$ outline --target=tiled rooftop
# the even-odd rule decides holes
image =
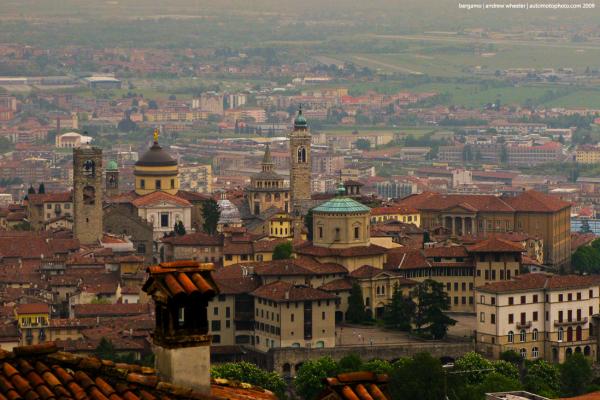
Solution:
[[[119,364],[92,357],[81,357],[70,353],[59,351],[55,343],[51,342],[41,345],[18,347],[11,352],[0,350],[0,394],[2,399],[17,400],[49,400],[53,399],[98,400],[152,400],[189,399],[207,400],[212,399],[230,399],[237,400],[256,399],[275,400],[276,396],[270,392],[251,385],[235,383],[224,380],[213,381],[211,385],[211,396],[204,395],[187,388],[176,386],[161,380],[154,369],[135,365]]]
[[[388,376],[384,374],[377,374],[366,372],[359,372],[343,373],[333,377],[326,378],[326,388],[319,398],[325,399],[356,400],[389,400],[391,398],[387,390]]]

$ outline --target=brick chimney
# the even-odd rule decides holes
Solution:
[[[192,261],[175,261],[148,267],[149,277],[142,288],[154,301],[156,309],[156,323],[153,335],[153,346],[156,368],[163,379],[173,384],[194,390],[206,394],[210,394],[210,347],[211,337],[208,333],[207,304],[216,295],[218,290],[211,276],[214,266],[210,263],[199,263]]]

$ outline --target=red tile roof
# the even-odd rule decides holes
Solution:
[[[468,257],[467,249],[463,246],[441,246],[439,247],[429,247],[424,249],[424,253],[427,258],[439,257],[443,258],[447,258]]]
[[[417,209],[418,210],[426,210],[439,211],[457,207],[461,207],[470,211],[491,212],[514,212],[514,209],[501,198],[493,195],[472,195],[450,194],[443,194],[431,192],[423,192],[425,193],[409,196],[398,203],[400,205]]]
[[[478,290],[491,293],[507,293],[515,291],[540,290],[543,289],[557,289],[561,290],[573,288],[586,288],[592,286],[597,286],[600,282],[600,276],[562,275],[552,275],[544,273],[532,273],[518,276],[514,280],[508,281],[494,282],[477,288]]]
[[[39,194],[32,194],[28,195],[28,200],[30,204],[39,205],[44,203],[53,202],[73,202],[72,196],[72,192],[70,191],[68,192],[49,193]]]
[[[349,291],[353,285],[351,280],[346,278],[341,278],[339,279],[333,280],[327,283],[320,286],[319,289],[330,292],[345,291]]]
[[[354,372],[338,374],[336,377],[325,378],[326,387],[317,399],[329,399],[358,400],[390,400],[391,397],[387,390],[388,376],[384,374],[378,375],[371,372],[364,371],[362,372]]]
[[[147,267],[149,277],[142,289],[142,290],[150,294],[158,290],[165,291],[168,296],[172,298],[195,295],[201,294],[210,297],[214,296],[218,291],[216,285],[211,277],[211,273],[214,269],[214,265],[210,263],[200,263],[193,261],[175,261]]]
[[[518,212],[555,212],[570,207],[571,203],[560,200],[558,197],[530,190],[513,197],[507,197],[503,199]]]
[[[307,286],[295,285],[289,282],[277,281],[270,284],[264,285],[252,292],[253,296],[277,302],[323,300],[333,300],[337,298],[336,296],[322,290],[312,288]]]
[[[386,253],[387,249],[376,245],[362,246],[358,246],[347,248],[330,248],[315,246],[312,243],[308,242],[294,248],[298,254],[320,257],[333,256],[349,257],[358,256],[363,256],[382,255]]]
[[[164,238],[163,237],[162,242],[167,243],[178,246],[223,246],[223,235],[210,235],[203,232],[196,232],[180,236],[175,236]]]
[[[47,399],[140,400],[179,399],[214,400],[248,400],[252,399],[265,400],[277,400],[273,393],[255,386],[222,380],[212,380],[211,385],[211,396],[204,395],[187,388],[162,381],[153,368],[113,362],[92,357],[84,357],[61,351],[52,341],[41,345],[18,347],[11,352],[0,350],[0,358],[2,365],[0,372],[0,393],[4,399],[15,400],[19,399],[38,400]]]
[[[407,214],[414,214],[419,212],[414,208],[400,205],[398,206],[380,207],[376,207],[371,209],[371,215],[375,216],[380,215],[384,215]]]
[[[501,239],[495,236],[493,236],[485,240],[479,242],[473,245],[467,246],[468,252],[475,253],[521,253],[525,251],[525,248],[519,243],[512,242],[507,240]]]
[[[191,206],[191,204],[188,200],[169,194],[165,192],[158,191],[137,198],[130,202],[136,207],[145,207],[154,205],[162,202],[175,204],[180,206],[187,207]]]
[[[30,304],[18,304],[16,307],[16,313],[21,315],[24,314],[46,314],[50,312],[50,308],[48,304],[42,303],[32,303]]]
[[[98,317],[105,317],[128,316],[150,314],[152,310],[150,304],[140,304],[128,303],[123,304],[120,303],[116,304],[78,304],[73,307],[74,316],[75,318]]]

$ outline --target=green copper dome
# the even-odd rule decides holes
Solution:
[[[117,171],[118,169],[118,165],[116,161],[112,160],[110,160],[107,165],[106,171]]]
[[[361,213],[370,212],[370,208],[350,198],[342,197],[336,197],[320,205],[313,209],[313,212],[332,213]]]
[[[303,116],[302,111],[302,107],[300,106],[298,113],[294,121],[294,129],[297,130],[306,130],[308,126],[307,119]]]

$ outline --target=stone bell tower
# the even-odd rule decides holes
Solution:
[[[200,263],[193,261],[174,261],[151,266],[147,270],[149,277],[142,289],[152,297],[155,305],[155,330],[152,336],[156,367],[162,378],[175,385],[193,389],[204,394],[210,394],[210,349],[211,337],[208,333],[208,324],[207,309],[208,303],[218,292],[217,287],[211,276],[214,266],[210,263]]]
[[[102,215],[102,182],[103,178],[102,161],[102,150],[99,148],[89,147],[73,148],[73,179],[74,191],[73,195],[74,213],[74,225],[73,230],[75,238],[79,239],[82,244],[96,244],[102,237],[103,232]]]
[[[311,198],[311,135],[309,131],[307,121],[302,114],[302,108],[300,107],[298,114],[294,121],[294,128],[290,135],[290,187],[292,207],[295,213],[302,209],[302,204],[308,202]]]

